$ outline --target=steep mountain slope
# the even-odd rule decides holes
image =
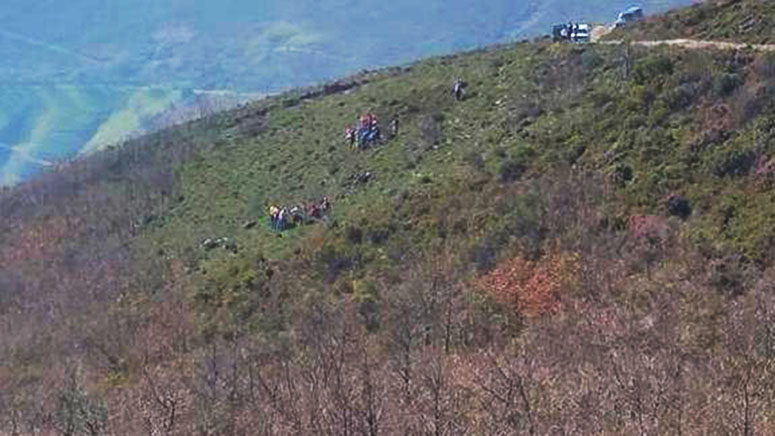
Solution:
[[[614,45],[571,46],[537,41],[430,59],[405,67],[364,73],[317,88],[294,91],[129,142],[125,148],[100,153],[0,194],[0,326],[0,428],[16,431],[207,434],[380,434],[436,434],[603,433],[767,433],[773,416],[773,254],[775,200],[773,190],[775,56],[759,52]],[[321,219],[280,232],[270,229],[267,206],[299,204],[326,195],[332,209]],[[364,151],[345,144],[343,130],[367,110],[377,114],[387,134],[389,120],[400,119],[398,135]],[[467,82],[465,98],[457,102],[449,91],[455,77]]]

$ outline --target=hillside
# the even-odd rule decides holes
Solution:
[[[289,92],[128,142],[0,193],[0,430],[10,433],[121,434],[548,434],[770,433],[773,416],[773,364],[775,197],[773,192],[775,53],[615,45],[567,45],[538,40],[423,60],[412,65],[362,73],[323,86]],[[279,232],[269,227],[268,207],[308,203],[327,195],[332,207],[319,219]],[[363,151],[344,143],[344,129],[368,111],[378,115],[386,141]],[[455,77],[466,82],[464,99],[456,102],[450,91]],[[388,124],[400,120],[397,136],[390,135]]]
[[[6,0],[0,14],[0,51],[6,54],[0,65],[0,185],[11,185],[38,173],[55,160],[71,158],[186,119],[195,114],[222,110],[259,96],[317,83],[367,68],[392,65],[431,56],[544,34],[552,23],[570,19],[601,21],[613,19],[620,5],[618,0],[587,0],[582,3],[566,0],[520,2],[493,0],[485,4],[471,0],[392,1],[362,0],[357,3],[346,0],[263,0],[260,5],[248,0],[200,0],[195,5],[189,0],[169,0],[163,3],[152,0],[76,0],[66,3],[31,3],[27,1]],[[686,4],[689,0],[644,0],[644,7],[653,12]]]
[[[627,35],[638,40],[688,38],[756,44],[766,44],[775,42],[775,34],[771,31],[775,25],[775,3],[759,0],[714,0],[698,3],[688,8],[673,10],[661,16],[654,16],[626,31]],[[613,37],[618,36],[616,31]]]

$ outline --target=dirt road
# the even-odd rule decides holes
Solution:
[[[713,48],[725,50],[734,50],[749,49],[757,51],[775,51],[775,44],[750,44],[721,41],[700,40],[683,38],[683,39],[652,40],[632,41],[630,44],[647,47],[654,47],[662,45],[673,46],[694,49],[708,49]],[[600,25],[593,28],[591,32],[591,42],[600,44],[615,45],[621,44],[623,41],[619,40],[607,41],[600,41],[601,38],[611,32],[615,28],[612,26],[604,26]]]
[[[734,50],[749,49],[757,51],[775,51],[775,44],[753,44],[737,43],[721,41],[715,41],[688,39],[674,39],[670,40],[642,41],[633,41],[632,44],[648,47],[653,47],[662,45],[675,46],[693,49],[706,49],[713,48],[725,50]],[[607,41],[603,43],[610,43],[617,44],[622,41]]]

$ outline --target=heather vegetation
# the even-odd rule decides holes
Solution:
[[[773,157],[775,58],[765,53],[606,45],[573,46],[537,41],[430,59],[405,67],[365,73],[316,88],[294,91],[140,138],[0,193],[0,429],[8,433],[55,432],[66,434],[466,434],[629,433],[756,434],[771,432],[775,338]],[[401,129],[379,146],[360,151],[344,143],[344,128],[369,110],[384,122],[399,118]],[[301,203],[325,195],[332,201],[326,216],[281,232],[269,229],[269,205]],[[450,85],[458,77],[468,84],[462,102],[453,98]]]

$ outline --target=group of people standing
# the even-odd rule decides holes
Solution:
[[[379,125],[379,121],[376,115],[371,112],[368,112],[361,116],[357,128],[353,126],[348,126],[345,130],[345,140],[352,146],[356,146],[356,142],[359,149],[365,149],[377,143],[382,139],[381,130]]]
[[[331,206],[329,198],[325,196],[319,201],[314,201],[305,206],[279,207],[273,205],[269,207],[270,227],[276,231],[283,231],[293,226],[305,223],[311,219],[321,219]],[[360,116],[357,126],[348,126],[345,130],[345,139],[352,147],[356,146],[362,150],[381,141],[382,135],[378,117],[370,111]],[[453,81],[452,93],[456,101],[461,101],[464,96],[465,83],[459,79]],[[398,118],[394,118],[390,124],[390,136],[394,137],[398,134],[399,124]]]
[[[295,226],[308,222],[312,219],[322,219],[324,214],[330,209],[331,203],[327,196],[323,196],[321,200],[311,202],[305,206],[279,207],[273,205],[269,207],[270,229],[277,231],[283,231]]]
[[[360,116],[357,125],[345,127],[345,141],[352,147],[356,146],[362,150],[366,149],[370,146],[379,143],[382,139],[382,134],[378,118],[373,112],[370,111]],[[463,101],[465,94],[465,83],[460,78],[453,80],[452,93],[456,101]],[[390,134],[389,138],[393,138],[398,135],[399,125],[399,121],[397,117],[390,122]]]

